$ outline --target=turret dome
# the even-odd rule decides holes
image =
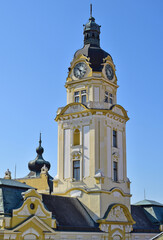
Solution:
[[[41,132],[40,134],[39,146],[36,150],[37,154],[36,158],[28,163],[28,166],[29,170],[36,173],[36,176],[40,175],[41,170],[44,165],[49,171],[50,167],[50,163],[47,161],[45,161],[42,155],[44,151],[43,147],[41,145],[42,141],[41,140]]]

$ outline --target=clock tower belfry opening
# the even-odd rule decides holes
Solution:
[[[90,214],[94,220],[101,224],[101,230],[104,223],[109,227],[112,221],[121,222],[123,226],[128,224],[129,230],[133,223],[130,211],[130,182],[127,177],[126,166],[126,123],[129,119],[126,111],[121,105],[117,104],[117,100],[116,96],[118,87],[115,66],[111,55],[105,51],[100,46],[100,27],[95,21],[91,14],[88,23],[84,25],[84,45],[82,49],[77,50],[71,63],[65,85],[67,92],[67,106],[58,109],[56,119],[58,123],[58,173],[54,180],[54,194],[74,197],[78,197]]]

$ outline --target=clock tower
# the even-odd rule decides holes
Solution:
[[[126,166],[126,123],[129,119],[126,111],[121,105],[117,104],[117,84],[116,69],[111,55],[105,51],[100,46],[100,27],[95,21],[91,14],[88,22],[84,27],[84,44],[83,48],[75,52],[74,57],[71,63],[65,85],[67,92],[67,106],[58,109],[56,119],[58,123],[58,171],[57,175],[54,179],[54,186],[53,190],[55,195],[60,195],[72,197],[76,197],[80,200],[94,220],[98,222],[102,230],[111,231],[115,229],[116,224],[120,226],[121,235],[128,234],[131,230],[133,222],[130,212],[130,182],[127,177]]]

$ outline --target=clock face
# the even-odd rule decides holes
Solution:
[[[84,77],[85,74],[87,70],[87,67],[85,63],[84,62],[80,62],[76,64],[74,68],[74,75],[76,78],[81,79],[83,77]]]
[[[105,67],[105,71],[106,75],[109,80],[112,80],[114,76],[113,67],[112,69],[111,65],[107,64]]]

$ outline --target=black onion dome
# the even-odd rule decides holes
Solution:
[[[92,17],[92,6],[91,4],[90,11],[90,15],[89,22],[85,25],[84,26],[84,33],[83,31],[84,37],[84,47],[76,52],[74,55],[74,58],[81,54],[89,58],[90,58],[90,67],[91,67],[93,71],[97,71],[101,72],[102,70],[104,61],[103,60],[108,56],[110,56],[111,57],[109,53],[105,52],[104,50],[100,48],[100,28],[101,26],[95,23],[95,18]]]
[[[35,160],[30,161],[28,164],[28,166],[29,170],[36,173],[36,177],[37,176],[40,174],[41,170],[41,168],[45,165],[49,171],[50,167],[50,163],[47,161],[45,161],[42,155],[44,151],[43,147],[41,145],[42,141],[41,140],[41,132],[40,134],[39,146],[36,150],[37,154],[37,158],[36,156]]]

